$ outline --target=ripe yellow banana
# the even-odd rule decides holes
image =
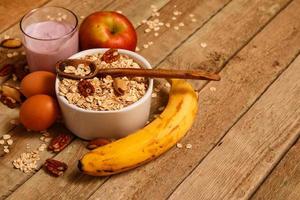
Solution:
[[[169,100],[165,109],[161,115],[145,127],[126,137],[101,147],[99,147],[84,155],[78,164],[79,169],[86,174],[97,176],[104,176],[119,173],[136,167],[157,157],[169,149],[174,145],[185,135],[192,125],[198,109],[197,96],[192,87],[189,83],[183,80],[173,79],[171,82],[171,89],[169,95]]]

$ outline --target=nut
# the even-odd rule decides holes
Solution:
[[[14,99],[10,97],[6,97],[5,95],[0,94],[0,100],[2,103],[10,108],[15,108],[19,105],[18,104]]]
[[[114,78],[113,83],[113,87],[115,91],[118,95],[123,95],[128,88],[125,80],[124,80],[120,78]]]
[[[44,164],[45,170],[50,174],[56,177],[63,175],[63,173],[67,170],[68,166],[63,162],[57,160],[51,159],[47,159],[45,163]]]
[[[55,152],[59,152],[65,148],[71,141],[72,139],[71,135],[67,134],[62,134],[64,133],[60,134],[56,137],[52,139],[48,147],[48,150]]]
[[[0,70],[0,77],[9,76],[12,74],[13,70],[13,65],[11,64],[7,64],[3,66]]]
[[[3,40],[0,44],[0,46],[4,48],[13,49],[20,48],[22,45],[22,43],[20,39],[14,38],[10,38],[12,39],[7,39]]]
[[[13,87],[14,86],[7,85],[3,85],[2,88],[2,95],[7,96],[5,97],[9,97],[13,99],[18,102],[21,102],[21,95],[20,91]]]
[[[89,96],[94,94],[95,90],[94,86],[88,81],[86,80],[82,80],[78,82],[78,89],[80,94],[85,97]]]
[[[100,138],[95,139],[90,141],[89,142],[87,145],[87,149],[92,150],[98,147],[103,146],[112,142],[110,139]]]
[[[120,58],[120,54],[119,54],[117,49],[109,49],[109,50],[105,52],[101,58],[101,60],[107,63],[111,63],[118,60]]]

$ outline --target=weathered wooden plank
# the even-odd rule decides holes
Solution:
[[[280,76],[251,108],[230,130],[222,140],[217,147],[212,150],[208,155],[183,183],[179,186],[169,199],[248,199],[251,195],[295,141],[300,137],[300,81],[299,77],[300,71],[300,58],[299,56],[286,71]],[[290,17],[295,17],[292,13],[293,9],[289,9]],[[300,3],[295,3],[294,6],[300,9]],[[271,193],[278,195],[273,189]],[[286,195],[284,199],[290,199]]]
[[[64,152],[61,156],[65,162],[66,160],[69,166],[71,166],[69,169],[70,174],[66,173],[67,179],[56,179],[62,181],[52,188],[52,196],[48,194],[49,186],[44,184],[45,188],[41,188],[42,195],[37,191],[36,196],[30,195],[29,199],[38,198],[45,194],[45,198],[56,198],[53,196],[60,196],[60,195],[71,198],[72,197],[84,198],[89,193],[84,193],[91,187],[87,187],[86,188],[87,184],[81,184],[78,186],[76,186],[76,182],[72,182],[69,178],[73,176],[76,171],[77,167],[76,163],[78,158],[86,151],[85,147],[85,143],[80,140],[78,140],[69,147]],[[15,158],[10,156],[11,154],[5,156],[6,159],[0,161],[0,165],[3,161],[3,166],[0,170],[0,174],[10,173],[12,175],[8,178],[15,181],[9,181],[8,184],[3,181],[3,185],[1,185],[0,192],[1,196],[0,198],[4,198],[12,192],[19,186],[27,180],[32,174],[29,175],[23,174],[12,168],[11,161]],[[124,14],[131,13],[138,8],[135,6],[138,5],[141,7],[150,7],[151,4],[156,5],[158,9],[169,1],[167,0],[163,1],[159,0],[154,1],[153,0],[149,0],[141,2],[142,1],[136,1],[137,3],[130,1],[132,5],[126,8],[122,6],[124,2],[115,2],[109,5],[109,7],[105,7],[106,10],[120,10],[121,6]],[[18,135],[19,128],[10,132],[19,145],[14,154],[19,155],[25,150],[26,145],[28,141]],[[91,179],[91,177],[83,176],[76,177],[81,181],[89,180],[91,186],[99,184],[98,179]],[[149,11],[142,13],[133,20],[136,27],[137,22],[141,21],[142,19],[146,18],[150,15]],[[61,185],[71,183],[75,184],[62,193],[57,193],[57,191],[62,190]],[[96,9],[103,9],[99,6],[98,8],[94,6],[80,13],[86,15],[92,12]],[[44,174],[39,178],[45,179],[49,178],[54,179],[53,177],[49,177],[42,169],[37,173]],[[51,156],[50,154],[42,154],[41,157],[41,161],[39,167],[45,159]],[[68,8],[73,9],[72,5],[73,6],[77,6],[75,1],[74,3],[69,5]],[[59,130],[55,128],[54,132],[59,132]],[[44,183],[49,183],[46,181],[41,181]],[[43,189],[48,190],[44,193]],[[27,132],[25,130],[21,129],[23,132]],[[103,8],[105,6],[101,4]],[[67,160],[65,156],[69,158]],[[46,176],[47,178],[42,177]]]
[[[300,148],[300,144],[299,139],[296,144],[292,147],[284,157],[259,188],[256,192],[251,199],[256,200],[273,200],[300,199],[300,176],[299,178],[300,172],[300,158],[299,154]],[[299,61],[298,64],[299,66]]]
[[[19,19],[26,13],[32,9],[41,6],[49,1],[50,0],[25,0],[21,2],[18,0],[1,0],[0,5],[0,14],[1,12],[0,19],[0,32],[1,32],[18,22]]]
[[[10,197],[10,198],[14,199],[19,197],[20,191],[24,196],[23,191],[29,192],[27,189],[28,186],[31,187],[30,185],[36,183],[29,183],[32,182],[39,182],[39,188],[31,188],[30,191],[35,190],[33,193],[38,195],[31,198],[35,199],[34,198],[42,196],[44,198],[83,198],[89,196],[93,192],[93,188],[97,188],[103,183],[103,179],[97,178],[98,182],[94,181],[94,178],[89,177],[91,184],[88,188],[83,184],[79,184],[75,182],[70,182],[69,178],[74,172],[70,171],[70,173],[65,174],[66,179],[54,179],[46,175],[47,178],[45,179],[44,173],[43,171],[39,172],[35,176],[30,179],[28,183],[27,182]],[[68,162],[68,164],[76,167],[75,160],[82,156],[77,154],[81,151],[77,149],[73,149],[74,153],[72,162]],[[56,183],[51,190],[50,194],[53,194],[54,196],[49,195],[49,189],[48,185],[40,183],[47,183],[46,179],[52,182],[55,181]],[[211,8],[211,14],[215,13],[218,9],[217,5],[222,8],[223,4],[220,3]],[[64,151],[59,155],[64,160],[68,161],[69,159],[65,159],[65,156],[71,156]],[[81,182],[83,178],[85,183],[88,179],[86,176],[82,176],[77,179]],[[144,26],[138,30],[138,34],[144,34]],[[199,26],[203,23],[201,19],[198,19],[199,23],[195,23],[194,26]],[[68,185],[63,192],[59,192],[63,190],[59,185]],[[84,149],[84,144],[77,148]],[[181,38],[183,41],[186,36],[182,35]],[[171,11],[165,10],[164,12],[173,12]],[[85,195],[87,196],[80,196],[80,194]],[[174,43],[179,42],[174,40]],[[125,13],[127,11],[121,10]],[[179,1],[174,2],[177,4]],[[73,166],[70,170],[74,169]],[[164,57],[164,54],[160,55]],[[173,4],[171,7],[175,6]],[[173,30],[171,28],[170,32]]]
[[[154,199],[163,199],[169,196],[179,183],[187,177],[190,173],[226,133],[229,128],[241,117],[264,91],[288,65],[299,51],[300,42],[298,29],[300,28],[295,15],[296,10],[299,9],[299,3],[293,3],[277,17],[263,30],[239,53],[231,60],[221,74],[222,78],[221,82],[210,83],[199,94],[199,113],[193,128],[183,140],[183,144],[193,144],[193,150],[174,148],[159,158],[157,160],[135,170],[115,176],[103,184],[90,199],[146,199],[150,197]],[[206,52],[205,56],[214,53],[217,45],[214,41],[220,42],[219,36],[223,36],[223,40],[226,45],[218,46],[223,52],[227,52],[225,59],[234,53],[232,46],[241,47],[244,43],[239,42],[248,40],[238,36],[255,29],[254,25],[261,21],[267,15],[257,16],[258,12],[253,13],[254,17],[253,22],[251,22],[245,11],[237,6],[242,1],[237,1],[229,4],[220,14],[215,16],[219,20],[222,18],[227,20],[219,22],[212,19],[207,24],[210,29],[205,26],[185,43],[176,51],[172,54],[170,62],[172,64],[177,56],[178,63],[191,62],[200,63],[199,57]],[[237,19],[247,19],[249,24],[238,23],[230,24],[232,18]],[[203,41],[208,43],[208,47],[203,49],[199,44]],[[241,12],[240,16],[231,12]],[[262,6],[262,0],[256,7]],[[250,3],[254,1],[247,1],[244,6]],[[220,66],[217,61],[214,66]],[[219,37],[214,40],[214,35]],[[211,87],[217,91],[210,90]],[[270,4],[266,7],[273,7]],[[286,26],[281,26],[284,22]]]

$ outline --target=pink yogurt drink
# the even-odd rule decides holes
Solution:
[[[37,71],[41,70],[55,72],[55,64],[60,60],[65,59],[78,52],[78,37],[77,24],[77,19],[75,15],[73,16],[76,20],[70,21],[62,19],[67,19],[66,14],[64,15],[61,13],[68,11],[63,8],[55,7],[47,7],[34,10],[30,12],[28,17],[24,16],[21,22],[21,29],[23,32],[23,41],[26,52],[27,61],[29,66],[30,71]],[[48,12],[44,14],[44,15],[51,19],[45,20],[40,16],[42,11],[38,11],[43,9],[59,9],[61,10],[53,13],[54,17],[49,17]],[[38,13],[40,20],[36,20],[36,16],[31,20],[29,18]],[[55,14],[60,12],[59,16]],[[63,18],[60,16],[64,16]],[[71,16],[67,16],[70,18]]]

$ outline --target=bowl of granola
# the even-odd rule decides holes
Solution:
[[[112,77],[108,75],[104,77],[95,77],[91,79],[79,80],[70,79],[57,76],[55,87],[57,97],[66,127],[76,135],[81,138],[89,140],[101,137],[106,138],[119,138],[124,137],[133,132],[143,127],[148,120],[150,111],[151,101],[151,95],[153,87],[153,80],[141,77]],[[72,59],[83,59],[93,61],[97,68],[152,68],[147,60],[137,53],[126,50],[120,49],[114,52],[115,56],[104,59],[103,54],[110,49],[91,49],[80,52],[70,57]],[[78,66],[65,66],[64,72],[82,76],[91,73],[91,68],[80,63]]]

